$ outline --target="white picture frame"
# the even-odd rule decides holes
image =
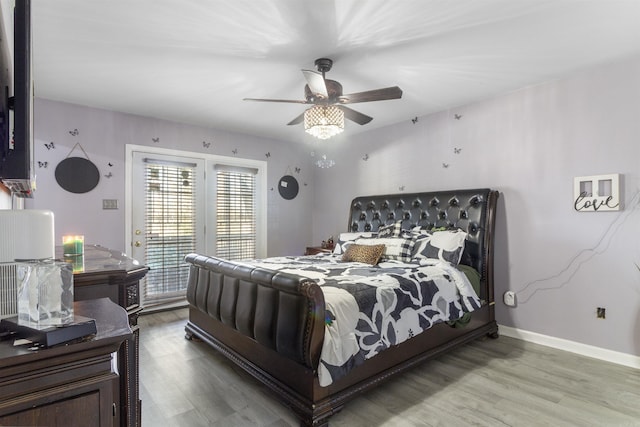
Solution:
[[[579,212],[591,212],[618,211],[622,210],[622,203],[620,199],[620,174],[609,174],[605,175],[601,175],[574,177],[574,209]]]

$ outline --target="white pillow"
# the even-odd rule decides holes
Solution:
[[[333,253],[339,255],[344,254],[344,253],[349,245],[355,242],[356,239],[361,238],[371,238],[377,234],[373,232],[346,232],[339,234],[338,239],[334,246]]]

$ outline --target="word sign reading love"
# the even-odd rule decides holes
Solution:
[[[619,187],[619,174],[612,174],[610,175],[603,175],[580,177],[574,178],[574,209],[579,212],[588,212],[617,211],[621,210]]]

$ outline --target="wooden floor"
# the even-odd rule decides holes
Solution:
[[[640,426],[640,371],[633,369],[506,337],[472,342],[456,352],[425,363],[347,404],[343,411],[331,418],[331,427],[425,426]],[[187,316],[186,308],[141,316],[140,375],[143,427],[168,426],[207,426],[222,427],[245,426],[299,426],[298,422],[291,412],[274,399],[266,388],[203,343],[184,340],[184,327]]]

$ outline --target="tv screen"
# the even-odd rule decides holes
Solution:
[[[3,182],[14,194],[24,197],[32,197],[35,189],[35,180],[33,172],[33,83],[31,70],[32,52],[31,9],[31,0],[20,0],[15,3],[14,16],[14,51],[13,102],[13,133],[9,128],[9,137],[3,141],[4,150],[0,164],[0,176]]]

